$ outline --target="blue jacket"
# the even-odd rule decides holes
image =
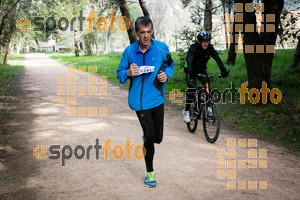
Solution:
[[[165,91],[165,83],[158,82],[157,75],[160,70],[166,73],[168,79],[172,76],[174,71],[173,68],[175,64],[170,55],[168,47],[166,44],[153,39],[149,47],[145,53],[142,53],[139,47],[139,41],[136,42],[127,47],[123,53],[119,66],[117,70],[117,75],[120,82],[124,84],[130,78],[130,83],[128,100],[129,106],[133,111],[147,110],[158,106],[164,103]],[[138,75],[140,76],[127,77],[127,72],[130,67],[134,62],[138,66],[155,66],[154,72]]]

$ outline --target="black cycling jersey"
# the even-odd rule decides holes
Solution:
[[[192,75],[198,73],[205,73],[207,68],[207,63],[211,56],[215,61],[216,61],[218,65],[221,72],[226,72],[224,65],[215,49],[214,48],[211,44],[209,44],[207,49],[203,49],[201,45],[197,42],[193,44],[189,48],[186,59],[187,63],[187,70],[191,76]]]

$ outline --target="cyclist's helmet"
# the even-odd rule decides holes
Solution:
[[[206,40],[211,40],[211,34],[207,31],[202,31],[198,33],[197,37],[199,41]]]

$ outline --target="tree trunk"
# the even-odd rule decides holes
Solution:
[[[235,65],[236,58],[235,45],[234,43],[230,43],[230,45],[227,56],[227,60],[226,63],[230,65]]]
[[[85,44],[87,52],[87,56],[92,56],[93,53],[91,44]]]
[[[264,3],[264,17],[267,14],[275,14],[275,20],[274,24],[275,28],[275,32],[267,32],[259,35],[257,31],[251,32],[244,32],[244,40],[243,44],[245,63],[246,61],[247,72],[249,85],[248,88],[255,88],[260,89],[262,86],[262,82],[265,81],[268,85],[269,88],[271,88],[270,83],[272,62],[274,54],[267,45],[271,45],[275,46],[278,30],[278,26],[280,19],[280,15],[284,4],[284,0],[263,0],[262,3]],[[256,17],[255,12],[243,12],[243,24],[252,24],[256,25]],[[257,45],[262,45],[264,53],[258,53],[254,51],[253,53],[245,53],[245,45],[255,45],[254,50],[257,49]],[[253,0],[245,0],[244,3],[253,3]]]
[[[291,66],[292,69],[296,68],[299,63],[300,57],[300,42],[299,44],[300,40],[300,37],[298,37],[298,43],[294,56],[293,62]]]
[[[134,32],[134,28],[130,13],[128,9],[128,7],[126,1],[127,0],[118,0],[118,1],[120,4],[120,11],[121,9],[122,16],[126,16],[130,22],[130,25],[128,30],[127,31],[130,42],[130,44],[131,44],[137,41],[137,37]]]
[[[176,33],[175,35],[175,41],[176,51],[178,51],[178,47],[177,38],[178,37]]]
[[[5,23],[5,19],[8,18],[10,17],[8,17],[11,11],[15,9],[17,11],[19,8],[19,4],[20,0],[17,0],[17,1],[6,13],[2,18],[1,21],[2,21],[0,27],[0,38],[1,38],[3,30]]]
[[[19,1],[17,1],[17,2],[9,13],[8,16],[9,20],[10,18],[9,24],[10,22],[9,32],[8,32],[6,37],[8,38],[7,41],[7,45],[3,61],[3,65],[7,65],[8,56],[10,51],[12,39],[13,33],[15,32],[16,26],[16,20],[17,12],[19,8]]]
[[[231,33],[233,38],[233,40],[230,44],[227,56],[227,64],[234,65],[235,65],[236,58],[235,43],[236,45],[235,38],[235,20],[233,20],[233,32]],[[231,8],[232,6],[230,1],[229,0],[228,11],[230,14],[231,12]],[[235,3],[243,3],[243,0],[236,0]],[[236,14],[235,10],[234,12],[234,16]]]
[[[111,32],[109,28],[107,31],[106,37],[105,35],[106,39],[105,40],[105,45],[104,54],[108,54],[110,51],[110,47],[109,49],[110,45],[110,38]]]
[[[98,41],[100,40],[99,37],[99,31],[96,31],[96,55],[99,56],[100,52],[99,54],[100,50],[100,46]]]
[[[8,42],[7,46],[3,60],[3,65],[7,65],[8,58],[11,46],[12,37],[12,33],[14,30],[14,26],[11,26],[10,31],[11,34],[10,35],[9,37],[8,35],[9,39],[8,37]]]
[[[13,51],[14,49],[15,43],[11,42],[11,44],[9,56],[12,56],[13,55]]]
[[[11,45],[11,41],[9,41],[9,43],[5,53],[3,61],[3,65],[7,65],[8,57],[10,51]],[[12,36],[11,36],[9,40],[13,39],[12,38]]]
[[[227,23],[225,19],[226,9],[226,5],[224,1],[222,1],[223,17],[224,16],[223,18],[224,22],[225,27],[226,25],[225,24]],[[229,48],[228,42],[226,42],[226,50],[230,49]],[[225,36],[226,34],[226,28],[225,30]]]
[[[74,41],[75,53],[75,57],[79,57],[79,48],[78,41],[79,43],[77,36],[76,32],[77,34],[77,30],[75,26],[74,28]]]
[[[284,29],[282,25],[282,21],[280,19],[279,26],[279,30],[280,30],[278,34],[278,35],[280,39],[280,44],[283,49],[285,49],[284,44],[283,29]],[[284,20],[286,19],[281,19]]]
[[[39,43],[36,35],[35,36],[35,41],[37,45],[37,47],[39,47]]]
[[[20,52],[22,42],[25,38],[26,37],[22,38],[18,41],[17,48],[17,54],[21,53]]]
[[[206,0],[205,10],[204,19],[204,30],[207,31],[212,32],[212,0]]]
[[[139,0],[139,3],[141,8],[143,12],[143,15],[146,17],[150,18],[150,14],[145,4],[145,1],[143,0]]]
[[[227,7],[228,5],[228,13],[231,13],[232,8],[235,2],[235,0],[229,0],[228,3]]]
[[[148,19],[152,19],[150,17],[150,14],[145,4],[145,1],[143,0],[139,0],[139,3],[141,8],[143,12],[143,14],[144,16],[150,18]],[[152,38],[155,39],[155,35],[153,30]],[[154,28],[153,26],[152,28]]]

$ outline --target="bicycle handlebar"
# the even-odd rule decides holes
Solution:
[[[211,75],[197,74],[198,77],[207,78],[221,77],[223,76],[220,74]]]

